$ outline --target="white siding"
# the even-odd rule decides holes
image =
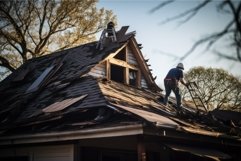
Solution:
[[[129,64],[138,65],[137,61],[131,49],[129,49],[131,48],[127,46],[127,61]]]
[[[74,152],[73,147],[73,145],[60,145],[56,146],[45,146],[33,147],[19,148],[15,148],[3,150],[0,150],[0,159],[1,161],[1,157],[21,156],[28,156],[30,159],[30,161],[73,161]]]
[[[101,63],[103,64],[99,64],[92,68],[91,70],[88,74],[95,77],[99,78],[99,77],[103,78],[106,77],[106,67],[105,63]]]
[[[141,80],[141,87],[144,88],[148,88],[147,83],[144,77],[142,75]]]
[[[128,45],[127,48],[127,61],[130,65],[131,64],[138,66],[138,64],[137,60],[130,47]],[[146,81],[144,77],[143,76],[142,74],[141,79],[141,87],[144,88],[148,88],[147,82]]]

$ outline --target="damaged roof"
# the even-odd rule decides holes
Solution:
[[[200,115],[186,107],[185,113],[181,115],[176,115],[174,106],[164,106],[160,100],[164,97],[155,83],[148,66],[141,55],[137,58],[141,71],[147,80],[148,88],[137,87],[123,83],[117,82],[104,77],[98,77],[88,74],[94,67],[114,53],[118,53],[122,48],[130,43],[134,46],[137,54],[142,54],[135,39],[135,33],[130,33],[123,36],[118,42],[112,42],[102,50],[96,48],[98,42],[93,42],[89,43],[41,57],[30,60],[14,72],[0,84],[0,95],[1,99],[0,112],[0,139],[8,136],[12,136],[20,134],[39,134],[48,132],[71,131],[86,129],[100,129],[104,127],[114,127],[132,125],[138,125],[149,126],[157,130],[159,129],[166,128],[187,134],[196,134],[206,136],[231,138],[235,140],[240,140],[241,130],[241,126],[240,118],[234,122],[226,117],[220,117],[220,113],[204,114]]]

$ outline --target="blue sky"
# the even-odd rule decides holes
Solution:
[[[149,59],[150,67],[153,71],[153,75],[157,77],[156,83],[162,87],[162,81],[169,69],[176,66],[179,61],[174,57],[168,56],[162,53],[173,54],[178,57],[182,56],[191,48],[192,44],[200,38],[212,32],[221,30],[226,23],[229,17],[225,15],[216,12],[215,4],[211,4],[211,6],[206,8],[195,16],[192,20],[178,27],[177,21],[168,23],[164,25],[160,25],[160,22],[177,14],[186,9],[195,5],[197,1],[187,1],[181,0],[163,9],[150,14],[149,11],[162,2],[158,0],[100,0],[97,7],[104,7],[105,9],[112,10],[117,17],[117,25],[116,30],[119,30],[123,26],[130,26],[129,31],[136,31],[136,40],[143,45],[142,52],[145,58]],[[241,76],[241,63],[236,63],[222,59],[220,59],[210,52],[204,52],[206,46],[200,46],[195,52],[183,61],[186,71],[195,66],[215,67],[222,68],[237,76]],[[216,46],[223,51],[231,51],[224,45]],[[217,1],[213,3],[219,2]]]

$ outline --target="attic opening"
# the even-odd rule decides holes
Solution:
[[[111,64],[111,80],[122,83],[124,83],[124,72],[125,68],[117,65]]]
[[[126,48],[123,48],[118,54],[113,57],[120,60],[126,61]]]

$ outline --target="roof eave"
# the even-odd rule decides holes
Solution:
[[[36,134],[20,135],[19,135],[0,137],[0,145],[17,145],[21,144],[38,143],[53,142],[66,141],[83,139],[100,138],[110,137],[125,136],[143,134],[143,125],[141,124],[136,124],[134,125],[128,125],[124,126],[110,127],[98,129],[90,129],[74,131],[57,132]]]

